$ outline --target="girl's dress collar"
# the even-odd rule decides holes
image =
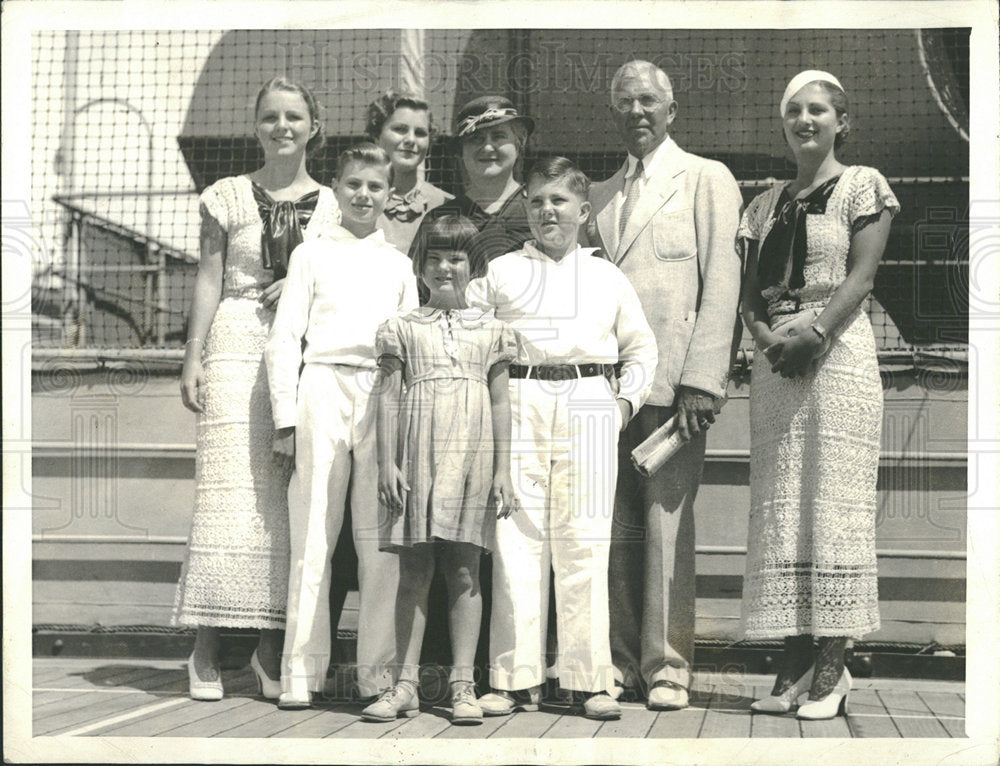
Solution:
[[[425,306],[422,306],[412,311],[406,318],[425,324],[430,324],[441,321],[455,321],[465,328],[470,329],[484,325],[493,318],[495,312],[491,309],[486,311],[472,307],[461,309],[453,309],[447,310]]]

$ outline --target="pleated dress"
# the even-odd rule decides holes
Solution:
[[[404,363],[403,379],[406,389],[399,421],[398,460],[410,488],[402,515],[391,516],[381,531],[380,548],[386,551],[439,540],[471,543],[486,549],[491,549],[497,514],[487,506],[493,475],[493,440],[492,415],[487,376],[494,363],[516,359],[517,348],[514,331],[490,313],[472,309],[446,311],[424,307],[403,316],[391,318],[380,327],[376,339],[376,356],[394,356]]]

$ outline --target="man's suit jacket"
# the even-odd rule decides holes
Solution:
[[[593,185],[589,197],[593,208],[586,233],[591,245],[601,246],[606,257],[620,267],[636,289],[658,345],[659,360],[648,404],[672,406],[679,384],[723,397],[727,384],[741,279],[741,260],[735,243],[742,202],[741,194],[732,174],[723,164],[685,152],[667,136],[666,155],[660,157],[652,178],[647,179],[619,242],[615,209],[624,191],[627,163],[607,181]]]

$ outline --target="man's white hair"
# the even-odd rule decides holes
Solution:
[[[672,84],[667,74],[659,67],[648,61],[635,59],[627,62],[620,67],[613,76],[610,90],[612,99],[625,80],[631,77],[649,77],[664,90],[669,100],[673,100]]]

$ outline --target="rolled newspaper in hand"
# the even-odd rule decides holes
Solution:
[[[684,443],[677,426],[677,416],[675,415],[654,431],[638,446],[632,451],[631,458],[635,469],[643,476],[647,478],[654,474],[677,452]]]

